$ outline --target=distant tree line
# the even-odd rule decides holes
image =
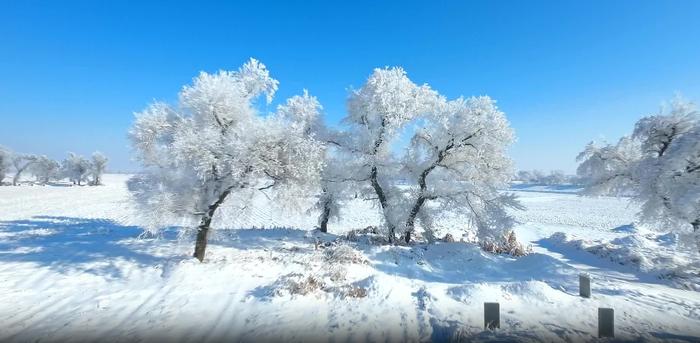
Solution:
[[[517,172],[514,181],[530,184],[547,185],[580,184],[581,180],[577,175],[568,175],[560,170],[553,170],[548,173],[541,170],[522,170]]]
[[[51,159],[44,155],[27,154],[14,152],[6,147],[0,146],[0,185],[12,185],[16,186],[20,184],[23,176],[31,175],[35,180],[31,182],[44,185],[54,181],[60,181],[66,179],[74,185],[102,185],[102,176],[106,169],[108,158],[99,152],[93,152],[91,160],[74,153],[69,153],[68,157],[61,162]],[[11,182],[4,182],[5,177],[11,175]]]

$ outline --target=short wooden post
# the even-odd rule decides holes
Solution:
[[[500,328],[500,308],[499,303],[487,302],[484,305],[484,327],[491,330],[493,329]]]
[[[580,296],[586,298],[590,298],[591,296],[591,283],[590,276],[586,274],[581,274],[580,273],[579,278]]]
[[[614,337],[614,310],[611,308],[598,308],[598,337],[602,338],[605,337]]]

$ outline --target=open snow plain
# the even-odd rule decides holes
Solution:
[[[204,265],[189,257],[193,247],[191,236],[167,229],[161,237],[141,237],[137,213],[130,203],[124,175],[107,175],[103,187],[18,186],[0,188],[0,341],[148,341],[159,339],[197,342],[204,341],[464,341],[473,340],[586,341],[597,340],[597,308],[606,306],[615,309],[615,338],[625,340],[700,341],[700,296],[695,257],[675,251],[680,241],[676,235],[661,235],[632,225],[637,208],[623,199],[579,197],[566,187],[518,187],[514,189],[527,209],[518,213],[517,237],[533,246],[533,254],[519,258],[488,254],[470,244],[460,242],[429,245],[393,246],[367,244],[373,235],[357,235],[353,241],[338,239],[350,229],[359,229],[378,223],[377,210],[361,200],[354,202],[343,221],[330,224],[330,235],[311,231],[316,222],[316,214],[294,214],[274,208],[262,197],[244,211],[230,209],[218,220],[235,229],[221,230],[213,236]],[[483,302],[500,302],[501,328],[492,332],[483,330]],[[578,276],[582,271],[591,274],[593,295],[589,300],[578,296]],[[450,231],[460,240],[459,228],[465,226],[456,214],[441,221],[441,236]]]

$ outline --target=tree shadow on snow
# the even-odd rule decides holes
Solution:
[[[0,221],[0,262],[33,262],[63,273],[74,271],[80,271],[113,278],[119,278],[123,276],[118,264],[125,261],[142,266],[151,266],[161,264],[167,259],[134,249],[139,247],[132,241],[143,233],[143,229],[135,226],[123,226],[109,220],[66,217],[37,216],[28,220]],[[175,233],[167,230],[162,237],[167,240],[175,240]],[[143,239],[148,241],[153,239]]]
[[[651,272],[645,272],[630,264],[623,264],[618,261],[611,260],[609,257],[601,256],[588,251],[560,244],[556,241],[549,238],[544,238],[534,242],[535,244],[552,252],[562,255],[565,261],[586,266],[586,272],[593,273],[601,273],[605,274],[607,278],[617,279],[623,281],[629,281],[641,283],[656,284],[666,285],[669,281],[659,278],[657,273]],[[614,229],[615,232],[631,232],[635,228],[630,225],[624,225]],[[616,295],[616,290],[602,290],[603,293],[609,292],[609,295]]]
[[[335,240],[338,236],[316,230],[311,231],[284,227],[274,227],[272,228],[221,229],[214,231],[214,235],[211,236],[210,243],[221,246],[234,248],[240,250],[292,249],[300,249],[297,251],[303,251],[314,250],[316,240],[321,244]]]
[[[417,279],[429,282],[468,284],[492,282],[505,282],[542,281],[554,288],[577,290],[578,273],[573,267],[547,255],[535,253],[526,256],[515,258],[504,255],[494,255],[481,250],[478,246],[462,243],[438,243],[440,244],[414,246],[409,248],[403,247],[393,247],[374,254],[371,258],[375,263],[375,268],[388,274]]]

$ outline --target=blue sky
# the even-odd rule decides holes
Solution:
[[[318,97],[325,107],[328,123],[335,124],[344,116],[348,89],[360,86],[374,67],[402,65],[416,83],[427,83],[447,96],[491,95],[506,113],[519,139],[511,149],[517,168],[575,171],[575,156],[591,138],[614,140],[631,131],[635,120],[658,109],[661,102],[679,92],[691,100],[700,101],[700,1],[565,1],[537,2],[515,1],[452,2],[370,1],[207,2],[85,1],[1,1],[0,6],[0,143],[18,151],[46,154],[59,160],[69,151],[88,154],[97,149],[110,156],[112,170],[136,170],[126,136],[134,114],[154,99],[174,101],[178,90],[201,70],[235,69],[252,56],[264,62],[281,84],[276,100],[268,109],[305,88]]]

